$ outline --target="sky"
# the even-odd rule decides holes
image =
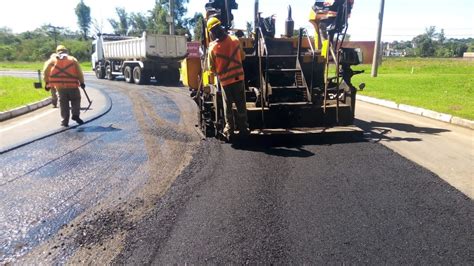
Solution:
[[[443,29],[447,38],[463,38],[474,37],[474,0],[456,0],[452,6],[448,5],[449,1],[441,0],[386,0],[382,37],[382,41],[409,40],[424,32],[426,27],[436,26],[438,30]],[[77,18],[73,10],[80,0],[44,0],[40,1],[24,0],[10,0],[7,4],[3,4],[0,10],[0,27],[7,27],[18,33],[38,28],[42,25],[49,24],[68,28],[73,31],[78,30]],[[381,0],[355,0],[354,6],[350,20],[348,32],[351,36],[351,40],[360,41],[368,41],[375,40]],[[260,10],[264,16],[276,15],[277,34],[283,33],[284,25],[287,15],[287,7],[291,4],[293,11],[293,18],[296,27],[312,28],[308,21],[309,12],[314,0],[260,0]],[[102,27],[104,32],[113,32],[107,19],[116,18],[115,7],[123,7],[128,12],[140,12],[145,13],[153,7],[155,0],[83,0],[91,9],[91,15]],[[254,0],[236,0],[240,8],[234,12],[234,18],[235,28],[245,29],[245,23],[253,20],[253,12]],[[188,9],[188,15],[192,16],[195,12],[204,12],[204,5],[208,0],[189,0]]]

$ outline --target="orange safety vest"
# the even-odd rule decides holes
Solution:
[[[244,80],[244,69],[243,71],[240,43],[237,38],[231,36],[227,36],[224,40],[214,43],[211,49],[212,56],[214,57],[214,64],[216,69],[217,75],[222,86],[227,86],[236,82]]]
[[[62,58],[56,58],[55,62],[51,63],[52,67],[50,72],[49,77],[48,85],[57,89],[64,88],[78,88],[80,84],[78,71],[75,61],[67,57]]]

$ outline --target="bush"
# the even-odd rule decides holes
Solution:
[[[17,61],[34,62],[47,60],[55,50],[55,44],[54,37],[49,35],[44,29],[40,28],[34,31],[30,31],[19,34],[13,34],[8,29],[0,28],[0,61]],[[90,50],[91,42],[81,40],[81,36],[78,32],[77,34],[60,34],[57,38],[57,43],[65,45],[70,51],[71,55],[75,56],[80,61],[89,61],[90,57]]]
[[[12,47],[4,45],[0,45],[0,60],[3,61],[12,61],[14,58],[14,51]]]

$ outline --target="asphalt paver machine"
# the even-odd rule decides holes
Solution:
[[[243,64],[245,79],[248,120],[252,135],[314,133],[344,130],[355,131],[353,125],[355,110],[357,89],[351,82],[352,76],[362,71],[352,71],[351,66],[358,65],[362,60],[360,50],[351,48],[342,48],[348,27],[348,20],[353,4],[352,0],[316,1],[309,11],[310,15],[309,20],[314,27],[314,33],[301,28],[295,31],[291,13],[291,7],[288,7],[288,17],[285,22],[285,31],[282,36],[276,37],[274,17],[262,17],[259,8],[259,1],[255,1],[254,23],[253,32],[246,34],[241,30],[236,30],[232,27],[234,18],[232,12],[239,7],[235,0],[210,0],[205,6],[207,19],[214,16],[219,18],[226,30],[238,37],[246,54]],[[221,136],[225,125],[221,89],[218,78],[208,71],[207,50],[210,40],[203,21],[203,29],[200,71],[195,71],[199,86],[193,94],[199,107],[200,128],[207,137]],[[191,72],[189,68],[182,71]]]

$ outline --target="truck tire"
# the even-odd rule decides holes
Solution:
[[[105,71],[103,67],[97,66],[95,72],[97,79],[104,79],[105,77]]]
[[[145,84],[146,82],[147,76],[145,72],[145,71],[142,70],[141,67],[137,66],[133,68],[133,80],[135,83],[136,84],[140,84],[138,85]]]
[[[132,74],[132,67],[130,66],[126,66],[124,70],[124,77],[126,82],[129,83],[133,83],[134,81]]]
[[[116,77],[112,74],[112,70],[110,65],[109,64],[106,68],[106,78],[109,80],[114,80],[115,78]]]

